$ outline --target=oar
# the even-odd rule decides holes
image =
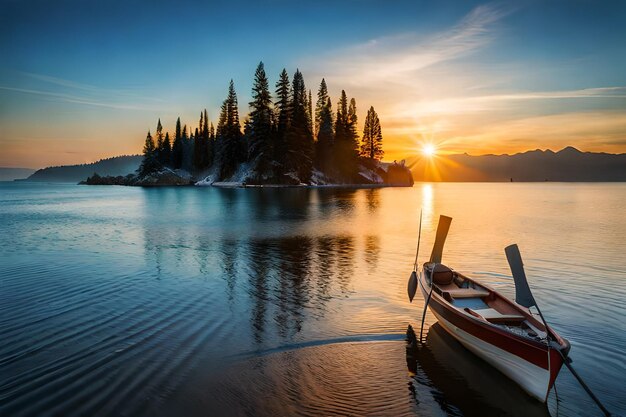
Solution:
[[[418,257],[420,245],[421,236],[422,214],[422,210],[420,210],[420,217],[418,233],[418,237],[416,253],[414,267],[409,279],[407,289],[410,301],[411,303],[416,293],[417,287],[417,269]]]
[[[433,279],[436,264],[433,264],[433,265],[430,276],[430,282],[431,288],[428,295],[424,306],[421,323],[420,332],[420,344],[422,341],[422,336],[425,319],[425,315],[426,315],[428,305],[434,288]]]
[[[423,330],[427,308],[431,298],[434,287],[433,282],[433,278],[436,266],[441,260],[444,245],[451,222],[453,218],[441,215],[438,224],[436,234],[435,243],[431,255],[430,262],[432,266],[430,277],[430,282],[431,288],[425,301],[420,330],[420,343],[422,340]],[[409,281],[409,290],[413,282],[417,287],[417,281],[415,267],[417,264],[417,255],[414,267],[414,270]],[[420,220],[420,235],[421,233],[421,218]],[[419,237],[418,239],[418,251],[419,249]]]
[[[550,343],[550,331],[546,321],[533,296],[527,281],[518,245],[514,244],[505,248],[505,253],[515,282],[516,292],[516,302],[521,305],[528,307],[535,306],[546,329],[546,336],[548,340],[548,348]],[[606,416],[612,416],[609,412],[582,379],[574,369],[571,364],[571,359],[564,354],[558,347],[556,350],[562,358],[564,363],[591,398]]]

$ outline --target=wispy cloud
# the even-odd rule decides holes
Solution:
[[[516,11],[513,3],[491,3],[475,8],[460,20],[432,34],[403,33],[372,40],[366,43],[335,51],[311,64],[316,76],[325,76],[330,88],[345,88],[349,96],[356,96],[362,109],[374,105],[382,121],[388,155],[402,157],[419,148],[424,141],[439,143],[444,151],[460,152],[477,150],[483,151],[503,149],[517,151],[537,145],[544,139],[544,146],[584,145],[595,146],[604,141],[609,147],[623,139],[624,118],[620,114],[626,107],[626,86],[607,86],[562,90],[524,90],[519,87],[533,85],[527,62],[519,63],[514,60],[490,59],[490,51],[501,47],[499,40],[508,29],[506,17]],[[541,79],[540,72],[533,76],[544,85],[550,85],[550,79]]]
[[[333,81],[344,84],[349,83],[353,85],[366,85],[383,80],[395,83],[415,81],[408,77],[416,72],[436,64],[466,56],[489,45],[496,35],[494,24],[514,10],[510,7],[492,4],[477,7],[453,27],[430,36],[421,36],[416,33],[407,33],[375,39],[363,44],[337,51],[325,59],[323,71]]]
[[[60,101],[70,103],[101,107],[124,110],[131,110],[148,111],[155,110],[155,107],[150,107],[145,105],[127,104],[94,100],[84,97],[76,96],[68,94],[39,90],[0,86],[0,90],[11,91],[48,97]]]
[[[19,85],[29,85],[29,88],[1,85],[0,90],[16,92],[32,95],[45,97],[50,100],[54,100],[62,102],[122,110],[149,111],[159,110],[162,100],[140,94],[136,89],[129,89],[104,88],[47,75],[24,72],[18,72],[23,78]],[[25,82],[24,78],[29,81]]]

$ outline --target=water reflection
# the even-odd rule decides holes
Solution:
[[[143,230],[145,263],[154,267],[157,279],[164,274],[164,265],[174,259],[176,265],[183,264],[187,277],[196,277],[212,281],[221,278],[225,284],[224,292],[232,312],[244,310],[250,317],[249,324],[254,343],[260,347],[276,344],[278,339],[285,342],[297,340],[307,320],[322,320],[326,311],[326,304],[334,298],[349,296],[352,277],[358,260],[356,254],[356,236],[337,230],[336,234],[301,234],[312,219],[329,216],[337,217],[350,216],[358,209],[354,189],[339,192],[273,189],[254,190],[226,189],[211,193],[211,200],[198,193],[186,196],[184,204],[194,206],[194,213],[202,213],[199,217],[177,227],[160,220],[158,213],[146,218]],[[159,207],[167,201],[170,206],[181,207],[182,201],[175,201],[177,194],[170,195],[166,190],[146,190],[146,206]],[[364,260],[374,270],[378,262],[381,246],[379,237],[375,235],[364,236]],[[227,214],[229,227],[224,229],[223,222]],[[376,204],[376,197],[370,197],[368,205]]]
[[[550,416],[548,408],[530,397],[514,383],[482,360],[464,348],[437,323],[430,327],[424,345],[418,342],[413,328],[409,326],[407,330],[407,340],[406,359],[409,372],[415,377],[408,387],[413,397],[416,392],[414,383],[433,387],[432,395],[443,411],[450,415],[478,416],[493,415],[522,416]]]

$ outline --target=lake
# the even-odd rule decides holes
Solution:
[[[271,415],[543,415],[583,416],[600,415],[596,407],[564,366],[545,407],[448,337],[429,312],[426,316],[426,340],[414,360],[407,358],[405,336],[410,324],[418,334],[424,301],[418,293],[411,305],[405,287],[414,261],[420,209],[424,210],[419,262],[428,260],[439,214],[454,217],[443,256],[444,263],[513,296],[513,284],[503,248],[518,242],[533,292],[548,322],[572,344],[573,365],[611,412],[626,413],[626,183],[417,183],[413,188],[355,189],[288,189],[146,188],[24,183],[0,183],[0,416],[84,415],[126,415],[130,416]]]

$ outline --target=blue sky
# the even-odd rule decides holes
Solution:
[[[322,77],[326,77],[335,104],[342,88],[356,98],[361,120],[371,104],[380,114],[389,158],[409,157],[425,142],[434,142],[442,152],[496,153],[573,145],[585,150],[626,151],[626,1],[522,1],[510,2],[426,1],[388,2],[370,0],[297,2],[277,0],[249,2],[83,1],[0,1],[0,48],[3,58],[0,75],[0,166],[39,167],[54,164],[89,162],[107,156],[139,152],[147,129],[153,129],[159,116],[170,131],[177,117],[194,126],[203,107],[214,121],[231,77],[235,81],[242,115],[247,114],[253,71],[261,59],[273,84],[283,66],[292,74],[299,67],[314,94]]]

